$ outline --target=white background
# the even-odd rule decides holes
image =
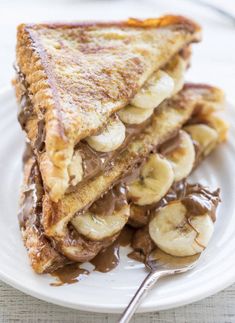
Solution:
[[[226,90],[227,98],[235,103],[235,25],[209,10],[201,7],[188,0],[110,0],[60,0],[42,1],[28,0],[21,1],[13,0],[0,0],[0,90],[4,87],[10,86],[11,79],[14,74],[13,69],[16,26],[22,22],[85,20],[99,19],[106,20],[113,20],[126,18],[130,16],[135,17],[154,17],[164,13],[178,13],[186,15],[194,19],[200,23],[204,30],[203,43],[194,46],[193,64],[187,79],[200,82],[207,82],[218,85]],[[103,315],[85,314],[56,307],[34,299],[12,289],[4,284],[0,285],[0,323],[18,319],[23,322],[91,322],[95,323],[102,322],[113,322],[118,317]],[[235,286],[216,296],[202,302],[176,310],[167,311],[160,314],[149,314],[136,316],[135,322],[235,322]],[[235,14],[235,1],[231,0],[221,1],[211,1]]]

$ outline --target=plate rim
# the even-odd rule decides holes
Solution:
[[[11,277],[7,274],[3,272],[0,267],[0,280],[26,294],[44,301],[57,305],[69,308],[97,313],[121,313],[125,307],[121,304],[106,304],[105,306],[98,304],[94,305],[90,305],[86,302],[83,303],[80,299],[78,304],[70,300],[62,300],[58,298],[36,290],[26,286],[22,283]],[[216,285],[212,286],[208,289],[202,287],[202,289],[198,290],[192,294],[190,294],[188,298],[184,297],[179,297],[173,301],[165,302],[165,304],[154,306],[154,304],[143,303],[136,312],[140,313],[144,313],[175,308],[187,305],[197,301],[201,300],[210,296],[228,287],[235,282],[235,272],[230,268],[223,277],[218,280]],[[0,90],[0,100],[2,97],[3,100],[12,96],[13,90],[11,87],[5,87]],[[234,102],[227,97],[227,101],[230,106],[234,106]],[[235,110],[232,111],[235,113]]]

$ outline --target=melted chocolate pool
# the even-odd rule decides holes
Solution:
[[[81,280],[90,273],[89,272],[89,271],[85,269],[81,268],[79,263],[74,263],[76,264],[70,264],[58,269],[51,273],[52,277],[56,277],[57,281],[50,284],[52,286],[60,286],[66,284],[72,284],[77,282]]]
[[[127,246],[131,243],[134,232],[134,231],[135,230],[130,227],[126,226],[122,231],[117,240],[111,245],[103,250],[94,258],[90,261],[95,267],[95,270],[103,273],[108,272],[115,268],[119,263],[120,258],[119,256],[119,252],[120,246]]]

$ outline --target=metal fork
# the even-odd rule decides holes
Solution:
[[[200,254],[197,254],[193,256],[185,257],[174,257],[167,254],[163,252],[158,248],[151,253],[146,262],[146,268],[151,271],[144,280],[134,296],[120,318],[119,323],[125,323],[129,322],[138,307],[143,299],[159,279],[163,277],[176,274],[183,273],[193,268],[197,264]]]

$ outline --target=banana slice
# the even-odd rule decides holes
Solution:
[[[153,113],[154,109],[143,109],[135,107],[131,105],[129,105],[119,111],[118,114],[120,118],[124,123],[129,124],[140,124],[147,120]]]
[[[172,95],[176,94],[178,92],[183,88],[184,82],[184,77],[187,66],[187,61],[180,56],[181,55],[176,55],[174,59],[168,64],[164,70],[166,72],[173,78],[174,82],[174,87]]]
[[[108,124],[102,133],[98,134],[100,135],[92,136],[88,137],[85,139],[90,146],[95,150],[101,152],[108,152],[116,150],[117,148],[121,146],[121,145],[125,139],[125,127],[123,123],[121,122],[119,118],[113,118]]]
[[[180,131],[179,134],[179,146],[172,151],[168,153],[164,154],[164,155],[171,163],[173,168],[174,174],[174,179],[175,181],[179,181],[188,176],[192,170],[195,160],[195,151],[192,139],[191,138],[185,131]]]
[[[205,121],[217,131],[218,135],[218,142],[220,143],[226,140],[227,138],[229,125],[228,124],[218,113],[210,113],[210,114],[203,116],[203,121]]]
[[[88,239],[98,241],[112,236],[120,231],[124,226],[127,222],[130,214],[130,209],[129,205],[125,205],[121,210],[110,215],[96,215],[90,212],[86,212],[85,214],[76,216],[71,220],[72,224],[78,232],[88,238]]]
[[[74,155],[73,155],[71,163],[68,168],[68,172],[70,177],[70,183],[74,186],[76,185],[82,180],[83,176],[83,170],[82,159],[81,155],[79,151],[75,151]]]
[[[152,239],[159,248],[170,255],[177,256],[190,256],[201,252],[206,248],[213,233],[214,227],[211,217],[207,214],[194,216],[188,220],[186,216],[187,211],[184,205],[179,201],[174,201],[157,211],[154,218],[149,222],[149,233]]]
[[[149,80],[146,83],[134,97],[131,101],[131,104],[139,108],[148,109],[153,109],[157,107],[163,100],[171,96],[174,88],[174,82],[172,78],[167,73],[162,70],[159,70],[151,76]]]
[[[194,124],[196,125],[191,125],[184,127],[184,130],[188,132],[191,136],[193,140],[197,142],[199,145],[199,147],[204,155],[205,156],[209,154],[215,147],[219,140],[217,131],[214,129],[204,124]]]
[[[167,192],[170,188],[174,180],[174,175],[172,167],[170,162],[166,159],[157,154],[152,154],[146,163],[141,170],[139,179],[135,181],[128,186],[128,194],[135,204],[140,205],[148,205],[159,201]]]

